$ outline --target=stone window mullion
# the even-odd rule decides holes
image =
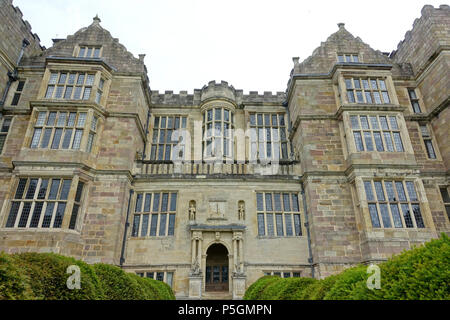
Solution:
[[[77,186],[79,181],[79,176],[75,174],[72,179],[70,188],[68,196],[66,201],[66,205],[65,212],[61,226],[61,228],[66,229],[68,229],[72,211],[74,203],[75,194],[77,190]]]

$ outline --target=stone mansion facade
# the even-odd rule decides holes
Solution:
[[[237,299],[242,297],[246,288],[264,274],[322,278],[359,263],[367,264],[380,262],[395,254],[450,231],[449,169],[450,165],[450,7],[443,4],[438,9],[427,4],[397,47],[391,54],[377,51],[349,32],[343,24],[304,61],[294,58],[286,92],[245,93],[225,82],[211,82],[192,92],[151,91],[143,54],[136,58],[94,18],[92,24],[63,39],[55,39],[52,47],[45,49],[11,0],[0,1],[0,250],[11,253],[31,251],[60,253],[91,263],[101,262],[117,265],[127,271],[167,282],[179,298],[197,298],[221,295]]]

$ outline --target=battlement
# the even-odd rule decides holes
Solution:
[[[5,0],[7,4],[11,6],[15,14],[17,19],[20,19],[23,24],[28,32],[35,41],[39,43],[40,48],[45,51],[45,47],[41,46],[40,44],[40,40],[39,36],[35,33],[32,32],[32,28],[29,22],[28,21],[23,19],[23,14],[19,7],[13,5],[13,0]]]
[[[202,102],[216,98],[221,99],[225,98],[234,102],[238,105],[255,103],[260,104],[268,103],[273,104],[282,104],[286,98],[286,92],[279,92],[273,93],[270,91],[265,91],[261,94],[257,91],[250,91],[249,94],[244,94],[243,89],[236,89],[225,81],[218,82],[214,81],[210,81],[208,85],[204,85],[201,89],[194,89],[193,94],[189,94],[188,91],[180,91],[179,93],[175,93],[172,91],[165,91],[163,94],[156,90],[151,90],[151,103],[154,105],[181,106],[193,106],[200,105]]]
[[[412,64],[415,73],[417,74],[432,55],[442,46],[450,46],[450,43],[446,35],[450,32],[448,21],[449,19],[450,5],[440,5],[438,9],[430,5],[425,5],[422,9],[420,18],[415,19],[412,29],[406,32],[403,40],[398,43],[396,50],[391,53],[391,57],[398,62],[408,62]]]

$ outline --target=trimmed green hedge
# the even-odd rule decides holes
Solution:
[[[353,291],[358,283],[362,282],[365,284],[368,276],[367,271],[367,266],[359,266],[350,268],[345,270],[338,275],[337,275],[333,284],[326,294],[324,295],[323,300],[353,300]]]
[[[367,279],[371,274],[367,274],[367,266],[359,265],[345,270],[339,274],[330,276],[321,280],[316,280],[308,278],[291,278],[283,279],[278,277],[268,276],[262,277],[249,287],[244,297],[245,300],[267,299],[292,300],[380,300],[384,299],[405,300],[416,299],[437,300],[450,300],[450,238],[443,233],[440,239],[434,239],[421,246],[405,251],[398,255],[393,256],[387,261],[379,264],[380,269],[381,289],[367,289]]]
[[[354,298],[357,299],[422,300],[450,300],[450,240],[447,235],[442,234],[441,238],[432,240],[424,245],[402,253],[379,265],[381,273],[381,290],[369,290],[363,283],[359,283],[354,291]]]
[[[15,255],[11,255],[16,265],[25,271],[22,275],[29,277],[32,291],[35,299],[58,300],[80,300],[103,299],[103,292],[96,274],[89,265],[81,261],[72,258],[50,253],[22,253]],[[81,289],[68,290],[67,286],[67,280],[70,275],[65,272],[70,265],[76,265],[80,268],[81,274],[80,283]]]
[[[171,300],[175,298],[171,288],[163,282],[140,277],[135,274],[124,272],[120,267],[104,264],[90,265],[75,259],[51,253],[35,253],[7,254],[0,252],[0,299],[34,299],[57,300],[97,300],[101,299],[112,300]],[[71,274],[66,273],[67,267],[71,265],[77,265],[80,269],[81,274],[80,283],[80,289],[67,289],[67,280]]]
[[[267,286],[274,282],[276,282],[281,278],[277,276],[264,276],[257,281],[252,284],[246,291],[244,298],[246,300],[259,300],[264,299],[262,295],[264,291]]]
[[[281,278],[278,276],[265,276],[251,285],[246,292],[244,298],[246,300],[298,300],[301,296],[304,289],[319,281],[311,278]]]
[[[20,300],[33,298],[33,293],[31,289],[29,278],[24,276],[25,272],[15,264],[12,257],[0,251],[0,300],[20,299]]]

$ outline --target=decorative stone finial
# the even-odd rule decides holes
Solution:
[[[337,24],[340,29],[345,27],[345,23],[341,23],[343,22]]]
[[[294,63],[294,65],[298,65],[299,63],[299,57],[292,57],[292,59]]]
[[[143,62],[146,55],[147,54],[139,54],[138,57],[139,55],[139,60]]]
[[[96,15],[93,19],[93,23],[97,25],[101,22],[101,20],[98,16],[98,14],[96,14]]]

